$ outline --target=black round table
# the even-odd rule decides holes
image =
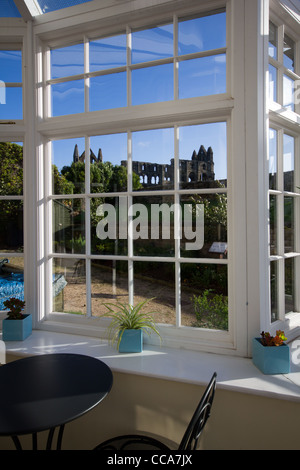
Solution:
[[[81,416],[93,408],[103,400],[112,388],[113,378],[110,368],[103,362],[95,358],[78,354],[48,354],[29,357],[11,362],[0,367],[0,436],[11,436],[18,450],[22,448],[18,436],[32,433],[33,439],[33,449],[37,449],[37,432],[49,430],[47,449],[51,449],[55,428],[60,427],[57,439],[57,449],[61,448],[62,437],[65,424]]]

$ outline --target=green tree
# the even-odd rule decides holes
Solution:
[[[0,145],[0,195],[10,196],[11,195],[23,195],[23,147],[17,144],[5,142],[1,142]]]

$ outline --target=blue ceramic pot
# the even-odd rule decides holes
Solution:
[[[143,347],[143,330],[139,329],[126,329],[123,333],[119,346],[119,352],[122,353],[137,353],[142,351]]]
[[[252,360],[255,366],[257,367],[265,374],[273,375],[274,374],[284,374],[290,372],[290,355],[289,346],[285,343],[280,346],[265,346],[261,343],[260,338],[254,338],[252,344]]]

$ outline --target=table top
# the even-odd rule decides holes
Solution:
[[[113,378],[110,368],[100,360],[80,354],[47,354],[29,357],[11,362],[0,367],[0,435],[20,435],[38,432],[62,425],[79,417],[93,408],[102,401],[112,388]]]

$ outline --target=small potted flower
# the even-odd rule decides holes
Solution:
[[[254,364],[265,374],[281,374],[290,372],[290,354],[289,347],[285,342],[287,339],[283,331],[277,329],[275,337],[268,332],[262,332],[261,337],[253,339],[252,359]]]
[[[109,313],[102,316],[112,318],[108,329],[109,337],[114,344],[115,342],[120,353],[142,352],[143,348],[143,333],[150,335],[152,331],[159,336],[160,335],[156,327],[150,312],[143,312],[142,309],[146,303],[152,299],[147,299],[134,306],[130,304],[123,304],[118,302],[114,304],[110,303],[105,305],[109,312]]]
[[[11,298],[3,302],[4,307],[8,310],[7,317],[3,320],[2,327],[2,335],[4,341],[18,341],[23,340],[29,336],[32,332],[32,316],[23,312],[25,306],[25,302],[15,297],[11,297]]]

